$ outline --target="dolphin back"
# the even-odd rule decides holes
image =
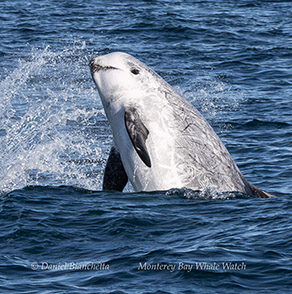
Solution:
[[[165,83],[164,94],[169,103],[172,107],[173,117],[172,128],[176,130],[174,131],[175,141],[175,149],[174,155],[178,172],[182,180],[183,186],[193,189],[200,189],[212,188],[221,191],[237,191],[263,198],[273,197],[274,196],[248,183],[241,173],[239,169],[225,146],[213,129],[197,109],[193,107],[190,103],[173,90],[172,87]]]

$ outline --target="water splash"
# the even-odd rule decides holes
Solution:
[[[19,60],[17,65],[0,84],[0,148],[1,152],[0,167],[0,192],[6,192],[29,185],[74,185],[89,189],[98,190],[101,185],[101,168],[105,161],[105,157],[102,151],[110,142],[109,132],[103,132],[104,129],[108,128],[99,99],[90,77],[85,42],[77,44],[56,53],[48,47],[44,49],[32,49],[30,56]]]
[[[188,199],[201,200],[225,200],[229,199],[248,198],[253,198],[253,196],[249,195],[239,192],[220,192],[220,191],[209,188],[202,190],[203,191],[198,190],[194,190],[186,188],[174,188],[176,189],[171,189],[166,192],[166,195],[170,196],[173,195],[178,195],[184,197]]]
[[[210,75],[199,77],[189,85],[188,89],[184,89],[176,88],[176,90],[201,112],[211,125],[219,126],[219,130],[220,132],[229,128],[229,124],[226,124],[226,119],[232,117],[234,113],[236,114],[240,111],[242,103],[246,100],[245,99],[242,92],[228,84],[228,82],[222,81],[216,77],[214,77],[208,73]]]

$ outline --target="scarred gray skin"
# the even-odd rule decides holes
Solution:
[[[223,143],[203,116],[187,101],[182,97],[166,82],[158,75],[137,59],[125,53],[117,52],[93,58],[90,64],[92,76],[98,89],[105,111],[112,129],[115,147],[120,154],[121,160],[128,178],[136,191],[144,191],[163,190],[186,187],[195,190],[203,190],[209,188],[221,191],[237,191],[261,197],[270,197],[271,195],[249,184],[244,178]],[[137,152],[134,138],[141,126],[148,131],[144,136],[145,151]],[[134,109],[138,119],[131,123],[132,131],[127,124],[127,114]],[[147,153],[151,162],[150,167],[140,154]],[[137,121],[140,126],[136,127]]]

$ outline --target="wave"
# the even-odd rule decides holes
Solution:
[[[239,122],[230,121],[226,121],[225,124],[228,125],[233,128],[240,129],[263,129],[261,128],[268,129],[281,129],[290,128],[291,126],[291,124],[287,122],[279,121],[270,121],[257,119],[253,119],[251,120]]]

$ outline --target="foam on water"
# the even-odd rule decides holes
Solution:
[[[185,188],[175,188],[167,191],[166,194],[170,196],[174,195],[178,195],[188,199],[199,200],[221,200],[234,199],[253,198],[253,196],[249,195],[239,192],[232,192],[234,191],[226,192],[222,192],[209,188],[205,189],[201,191],[197,190],[197,191],[191,189]]]

